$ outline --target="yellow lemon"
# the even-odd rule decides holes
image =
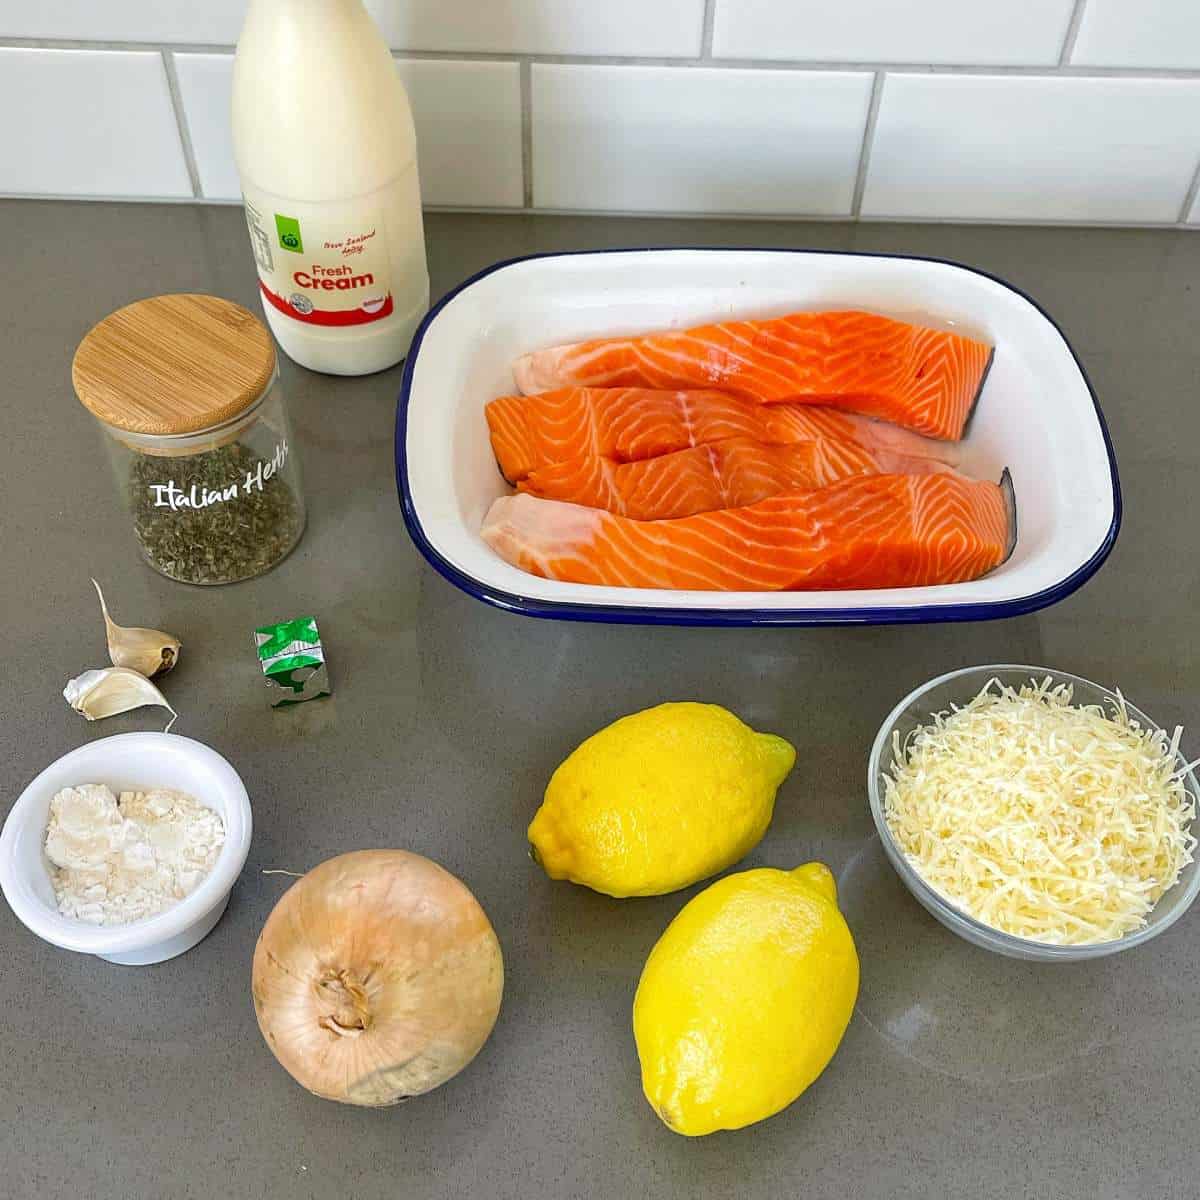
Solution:
[[[719,872],[741,858],[760,841],[771,820],[776,790],[795,762],[795,749],[782,738],[756,732],[722,707],[696,703],[668,703],[622,718],[584,741],[555,771],[527,834],[535,857],[552,879],[567,879],[615,897],[658,895],[678,889]]]
[[[769,1117],[791,1103],[819,1076],[834,1054],[849,1022],[858,990],[859,966],[852,936],[838,908],[834,879],[826,866],[813,862],[792,870],[757,869],[728,876],[705,889],[681,910],[649,955],[634,999],[633,1024],[645,1095],[663,1121],[675,1132],[690,1136],[742,1127]]]

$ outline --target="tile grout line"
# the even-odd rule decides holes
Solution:
[[[523,191],[523,208],[530,211],[533,207],[533,134],[532,123],[532,67],[529,58],[521,62],[519,70],[520,90],[521,146]]]
[[[187,171],[195,200],[204,198],[197,164],[173,56],[170,51],[163,49],[160,53],[167,82],[169,95]]]
[[[768,213],[725,211],[642,210],[539,208],[530,212],[514,206],[477,206],[446,204],[423,205],[426,213],[463,213],[500,216],[595,217],[687,221],[736,221],[751,224],[807,223],[857,225],[863,226],[905,224],[918,226],[947,225],[960,227],[1180,232],[1195,234],[1200,231],[1196,225],[1176,220],[1156,221],[1128,221],[1093,219],[980,218],[875,214],[857,221],[847,213],[781,212]],[[212,207],[237,208],[241,202],[235,198],[169,197],[149,195],[84,194],[0,191],[0,201],[36,201],[79,204],[104,203],[179,205],[197,203]]]
[[[137,41],[102,39],[39,38],[0,36],[0,47],[69,50],[81,50],[107,52],[181,53],[220,53],[232,55],[237,47],[231,43],[200,43]]]
[[[1200,80],[1200,68],[1152,68],[1085,66],[1051,63],[1030,65],[949,63],[945,64],[881,61],[810,61],[763,58],[736,58],[671,56],[539,54],[503,51],[444,51],[392,48],[393,57],[411,60],[480,62],[539,63],[569,65],[652,66],[691,69],[698,67],[726,70],[766,70],[814,73],[856,71],[864,73],[886,72],[892,74],[1015,77],[1165,79]],[[236,47],[222,43],[165,43],[0,37],[0,48],[29,48],[181,54],[211,54],[232,57]]]
[[[859,220],[863,195],[865,190],[868,168],[884,83],[885,72],[877,71],[874,77],[863,134],[858,165],[852,197],[850,217],[854,220]]]
[[[1078,39],[1087,0],[1076,0],[1068,23],[1058,61],[1060,67],[1069,66],[1071,57]]]
[[[701,61],[708,62],[712,60],[713,35],[714,31],[716,0],[705,0],[704,9],[702,17],[701,40],[700,53],[699,57]]]
[[[743,59],[713,58],[702,66],[718,69],[753,69],[817,74],[839,72],[871,72],[942,77],[977,77],[1073,79],[1169,79],[1200,80],[1200,68],[1150,68],[1058,65],[1053,63],[1030,65],[994,64],[989,65],[958,63],[941,64],[877,61],[830,61],[812,62],[777,59]],[[693,66],[697,64],[676,60],[662,60],[660,65]],[[560,56],[562,62],[572,63],[585,60]],[[633,59],[613,59],[613,63],[637,62]]]
[[[1200,191],[1200,164],[1198,164],[1184,199],[1179,216],[1179,223],[1189,228],[1195,228],[1195,226],[1189,225],[1188,221],[1192,207]]]
[[[861,226],[903,224],[923,226],[944,225],[968,227],[1016,228],[1139,230],[1200,233],[1200,228],[1171,219],[1162,221],[1129,221],[1094,219],[948,217],[882,214],[856,219],[848,213],[786,212],[761,212],[662,210],[575,209],[546,206],[524,214],[520,209],[478,208],[467,206],[441,205],[432,207],[430,211],[468,213],[485,212],[494,215],[529,215],[574,218],[579,217],[622,218],[679,221],[734,221],[752,224],[811,223]],[[67,196],[61,199],[78,200],[83,198]],[[157,198],[149,197],[146,202],[157,202]]]

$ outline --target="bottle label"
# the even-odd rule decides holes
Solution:
[[[365,325],[392,315],[394,308],[389,276],[389,256],[380,214],[373,205],[350,202],[342,206],[342,212],[322,213],[320,218],[275,211],[271,201],[245,193],[243,198],[247,225],[258,270],[261,291],[266,302],[293,319],[313,326],[338,327]]]

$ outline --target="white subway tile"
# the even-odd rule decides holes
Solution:
[[[419,161],[423,199],[430,205],[478,207],[521,207],[524,200],[519,66],[515,63],[402,60],[397,64],[410,95],[418,137]]]
[[[836,215],[849,213],[872,82],[870,74],[534,64],[532,71],[534,200],[536,207],[581,210],[773,213]]]
[[[0,0],[0,36],[89,40],[208,43],[231,44],[236,41],[246,9],[246,0],[31,0]]]
[[[394,49],[601,55],[692,56],[699,54],[704,0],[508,0],[364,0]],[[0,0],[0,36],[234,45],[240,32],[248,0]]]
[[[368,6],[394,47],[403,49],[596,55],[695,56],[700,50],[704,0],[459,0],[368,0]]]
[[[1088,0],[1071,58],[1071,64],[1142,68],[1200,68],[1200,4],[1195,0]]]
[[[191,197],[192,193],[160,53],[111,51],[0,48],[0,192],[83,195]]]
[[[210,199],[225,200],[240,200],[241,190],[233,156],[231,126],[231,86],[233,58],[231,54],[196,54],[174,53],[173,60],[189,136],[203,196]]]
[[[863,201],[863,215],[1026,220],[1176,221],[1200,152],[1200,81],[1141,79],[889,74],[884,83]]]
[[[713,52],[718,57],[837,62],[887,62],[989,65],[1046,65],[1057,64],[1073,6],[1073,0],[923,0],[916,4],[893,0],[716,0]]]
[[[432,205],[491,207],[521,206],[523,199],[519,67],[514,63],[405,60],[396,64],[410,95],[418,137],[418,150],[423,200]],[[239,199],[240,186],[233,158],[230,103],[232,55],[176,53],[174,59],[203,194],[210,199]]]

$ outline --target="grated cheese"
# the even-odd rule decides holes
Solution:
[[[884,816],[895,840],[919,875],[952,904],[981,922],[1012,935],[1048,944],[1083,944],[1115,940],[1143,926],[1154,905],[1192,859],[1197,843],[1189,828],[1197,813],[1178,761],[1179,727],[1170,740],[1163,731],[1143,729],[1129,714],[1121,697],[1109,713],[1099,705],[1073,706],[1071,685],[1055,685],[1049,677],[1014,690],[993,678],[968,705],[937,714],[903,741],[895,734],[891,774],[885,777]]]

